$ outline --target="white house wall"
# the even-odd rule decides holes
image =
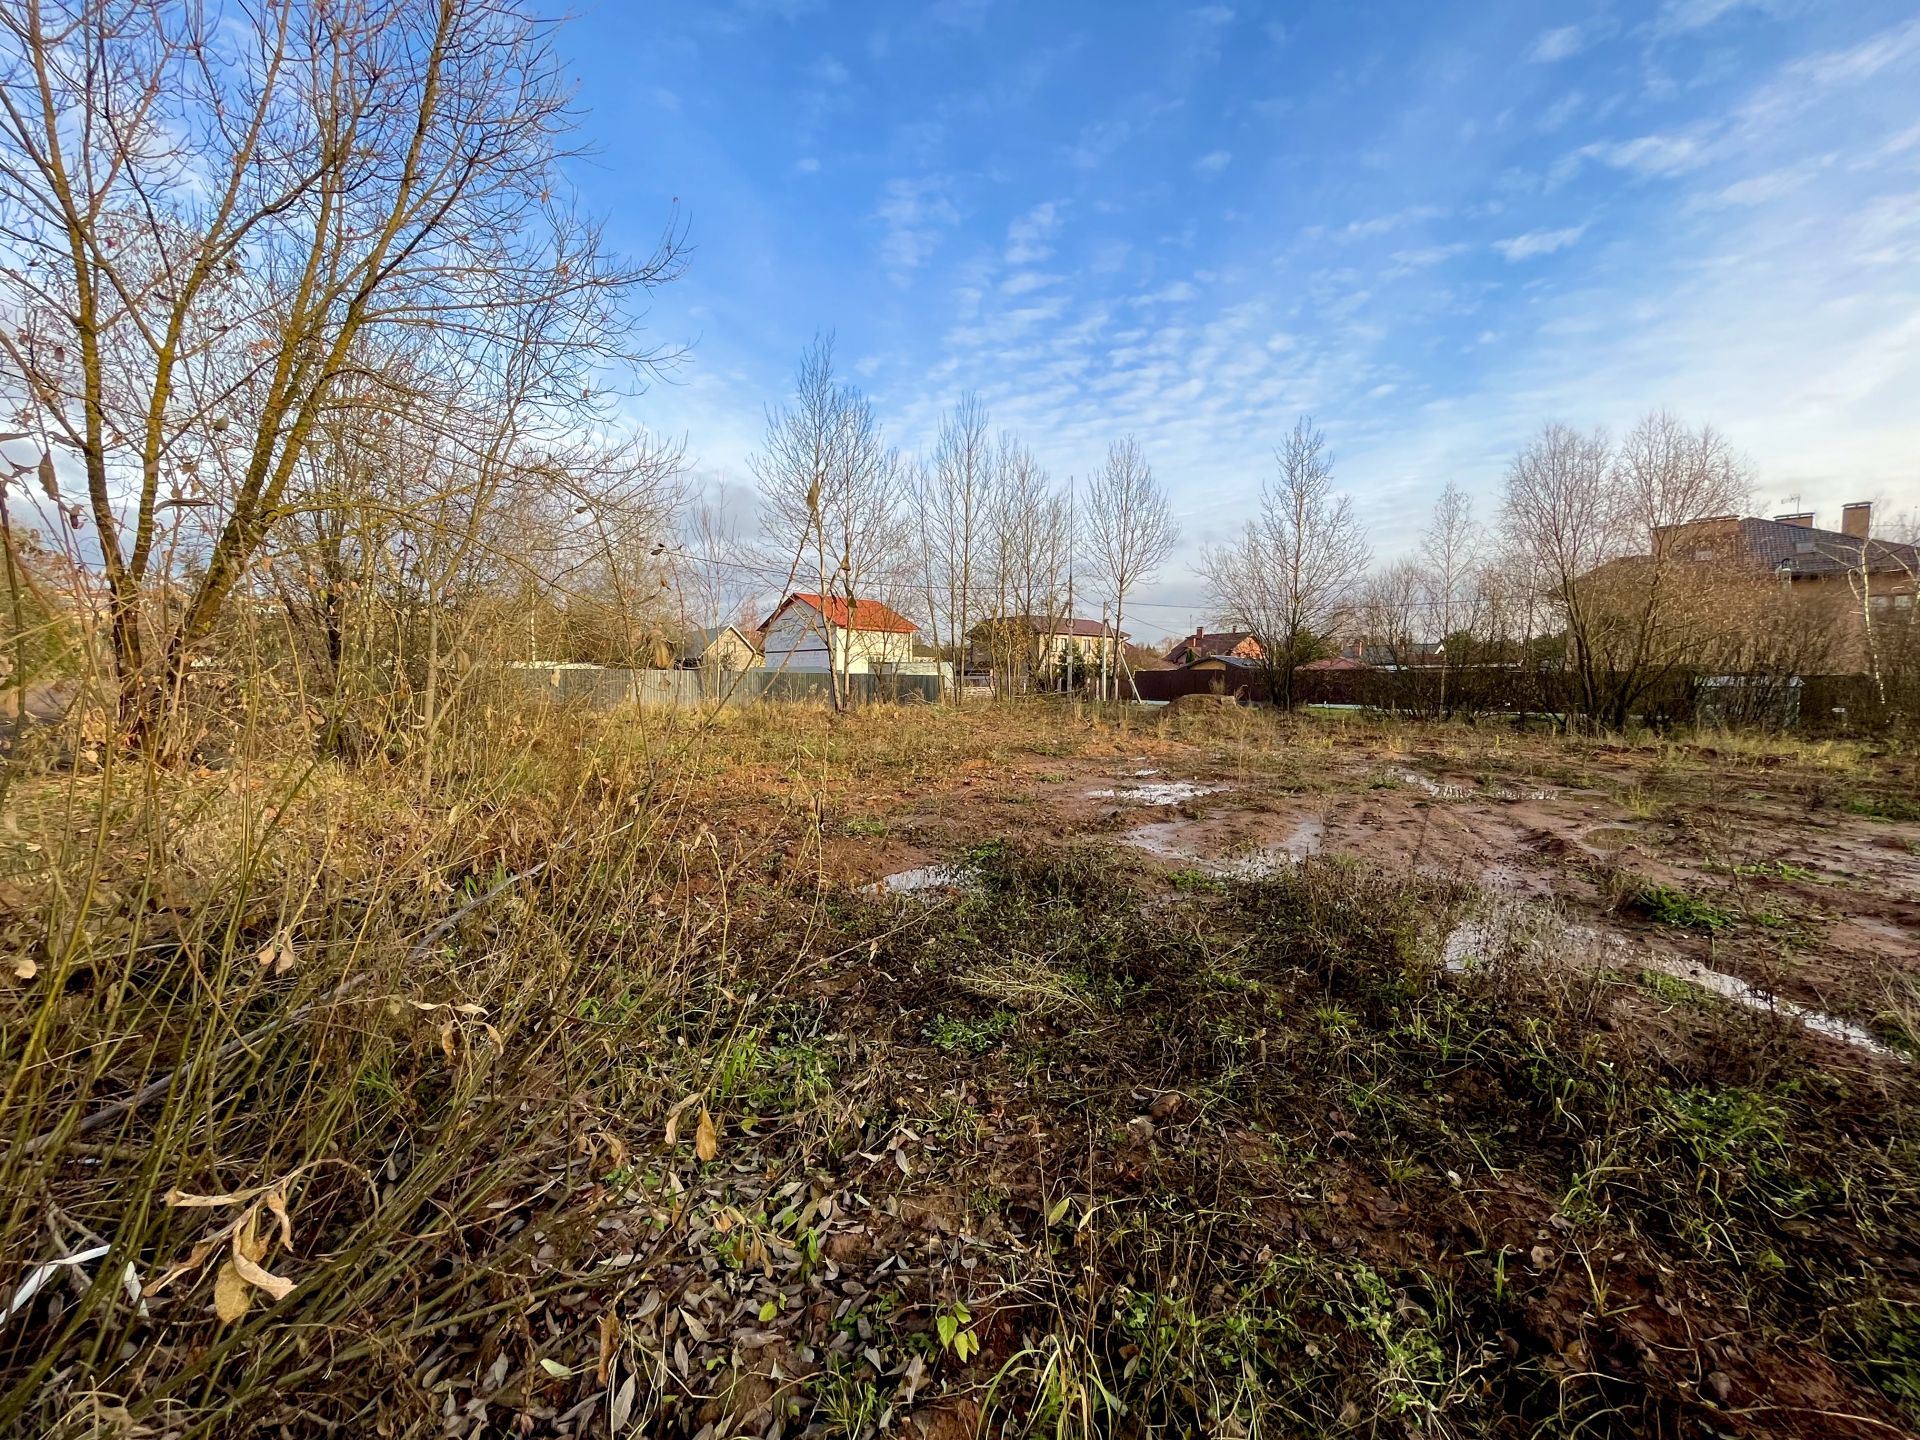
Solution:
[[[824,620],[816,613],[796,605],[788,607],[766,634],[764,651],[766,668],[823,673],[829,669]],[[889,669],[912,656],[911,635],[874,631],[847,632],[836,628],[833,633],[836,654],[845,658],[844,674],[860,674]]]

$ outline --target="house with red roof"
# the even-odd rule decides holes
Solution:
[[[765,668],[825,672],[837,668],[842,674],[898,673],[914,659],[914,638],[920,627],[885,603],[875,600],[796,592],[783,599],[759,630]]]
[[[1186,667],[1211,658],[1228,656],[1255,661],[1263,658],[1264,650],[1258,638],[1250,631],[1245,630],[1209,633],[1202,627],[1196,627],[1194,633],[1179,642],[1164,656],[1166,663],[1178,667]]]

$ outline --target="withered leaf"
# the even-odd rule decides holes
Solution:
[[[241,1276],[233,1261],[222,1262],[216,1275],[214,1301],[217,1314],[223,1323],[232,1323],[245,1315],[251,1303],[251,1287]]]

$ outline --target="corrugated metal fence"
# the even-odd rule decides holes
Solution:
[[[547,694],[556,701],[609,709],[628,704],[692,708],[760,701],[831,702],[831,683],[827,673],[816,671],[754,669],[734,672],[700,669],[637,669],[568,663],[522,663],[510,667],[510,673],[529,689]],[[935,703],[941,698],[941,678],[936,675],[855,674],[846,678],[853,703]]]

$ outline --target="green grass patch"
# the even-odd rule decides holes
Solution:
[[[1656,923],[1670,927],[1716,931],[1726,928],[1733,923],[1733,916],[1711,903],[1664,884],[1650,883],[1641,888],[1633,898],[1633,907]]]

